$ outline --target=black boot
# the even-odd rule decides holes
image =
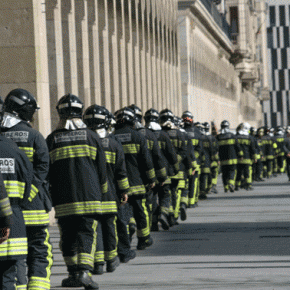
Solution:
[[[62,279],[62,287],[82,287],[81,281],[80,283],[79,280],[79,273],[77,272],[69,272],[69,277],[64,279],[63,281]]]
[[[103,262],[101,263],[95,263],[94,265],[94,269],[92,273],[92,274],[97,275],[102,275],[104,273],[103,268],[104,265]]]
[[[119,265],[120,265],[120,261],[118,256],[116,256],[116,257],[108,261],[107,262],[107,266],[106,268],[107,272],[114,272]]]
[[[161,213],[158,219],[158,220],[161,224],[162,229],[165,230],[169,230],[169,228],[168,219],[164,213]]]
[[[139,250],[143,250],[148,247],[149,247],[153,244],[153,240],[152,237],[150,237],[146,240],[144,240],[139,238],[137,246],[138,251]]]
[[[85,290],[98,290],[99,288],[98,284],[94,281],[92,280],[91,273],[87,270],[83,270],[79,272],[79,276],[78,280],[81,284],[81,286],[85,287]]]
[[[180,206],[180,217],[182,221],[185,221],[187,218],[186,210],[186,206],[183,202]]]

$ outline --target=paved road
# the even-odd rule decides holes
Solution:
[[[285,174],[262,183],[256,183],[254,190],[249,192],[244,190],[233,193],[224,193],[219,179],[219,195],[209,195],[209,199],[199,202],[199,207],[188,210],[188,219],[166,232],[162,230],[158,232],[153,233],[154,245],[144,251],[137,251],[137,257],[133,260],[126,264],[122,264],[114,273],[106,273],[100,276],[93,276],[99,284],[101,290],[150,289],[154,290],[175,289],[236,289],[259,289],[263,290],[290,289],[290,184]],[[52,289],[60,289],[61,280],[67,276],[66,269],[58,247],[59,235],[56,227],[50,227],[54,250],[54,265],[52,271]],[[137,240],[133,239],[132,249],[136,248]]]

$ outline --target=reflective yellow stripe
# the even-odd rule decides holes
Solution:
[[[179,171],[178,174],[177,174],[174,176],[170,178],[174,179],[184,179],[184,172],[183,171]]]
[[[116,154],[115,152],[105,151],[106,161],[107,163],[114,164],[116,163]]]
[[[117,205],[116,201],[103,201],[102,204],[102,213],[117,213]]]
[[[239,139],[238,137],[238,143],[241,144],[246,145],[250,145],[251,144],[251,140],[247,139]]]
[[[35,277],[31,276],[33,277],[29,277],[28,289],[31,290],[37,290],[41,289],[48,290],[50,289],[50,279],[43,278],[39,277]]]
[[[96,158],[97,152],[97,148],[87,145],[76,145],[74,146],[68,146],[60,148],[56,148],[50,152],[51,163],[53,163],[56,161],[63,159],[81,157],[89,157],[93,159],[94,161]]]
[[[139,153],[140,149],[140,145],[138,144],[122,144],[123,150],[125,154],[135,154]]]
[[[192,145],[196,146],[197,144],[198,146],[199,140],[195,139],[191,139]]]
[[[25,223],[25,225],[29,226],[30,225],[42,225],[49,224],[49,214],[44,210],[23,210],[23,215]]]
[[[225,140],[222,140],[218,141],[218,145],[221,146],[228,145],[232,145],[236,143],[236,140],[234,139],[229,139]]]
[[[237,159],[233,159],[231,160],[225,160],[220,162],[221,165],[233,165],[237,164]]]
[[[4,183],[5,187],[8,197],[13,198],[20,198],[22,199],[24,195],[25,188],[25,184],[26,183],[17,181],[11,180],[5,180]]]
[[[9,198],[5,198],[0,200],[0,217],[5,217],[9,216],[13,214],[12,209],[10,205],[10,203]]]
[[[128,194],[134,194],[132,195],[141,194],[145,194],[146,192],[145,186],[143,185],[139,185],[137,186],[130,186],[130,188]]]
[[[164,179],[167,175],[167,174],[165,166],[164,168],[157,170],[156,171],[156,175],[159,177],[164,177]]]
[[[11,238],[4,242],[5,243],[0,244],[0,257],[12,256],[19,255],[27,255],[28,251],[27,246],[27,238]]]
[[[36,196],[39,191],[36,186],[35,187],[32,183],[31,188],[30,195],[28,199],[31,203],[32,201]]]
[[[142,229],[137,229],[137,237],[140,237],[145,238],[149,236],[150,234],[149,219],[149,215],[146,204],[146,199],[142,199],[143,214],[144,213],[146,217],[146,227]]]
[[[175,169],[175,170],[179,170],[179,162],[178,162],[173,165]]]
[[[55,208],[56,213],[56,217],[66,216],[69,215],[90,214],[98,213],[99,214],[111,212],[117,212],[117,206],[115,201],[102,202],[100,201],[86,201],[84,202],[79,202],[67,204],[60,205],[56,205]]]
[[[101,185],[102,194],[103,193],[107,193],[108,191],[108,184],[106,181],[106,183]]]
[[[129,189],[130,185],[129,187],[129,182],[127,177],[121,180],[117,180],[118,186],[120,190],[124,190]]]
[[[201,173],[211,173],[211,172],[210,168],[206,168],[208,167],[204,168],[201,168]]]
[[[238,163],[239,164],[246,164],[251,165],[252,164],[252,160],[250,159],[246,159],[240,160],[239,158]]]
[[[66,265],[69,266],[73,266],[78,264],[78,258],[76,254],[75,256],[71,256],[63,257]]]
[[[27,285],[16,285],[16,290],[26,290],[27,289]]]
[[[153,150],[153,148],[154,142],[151,140],[147,140],[147,145],[149,150]]]
[[[152,179],[155,178],[155,171],[156,170],[152,169],[148,171],[146,171],[146,176],[147,174],[148,179]]]
[[[33,162],[33,158],[35,150],[34,151],[33,147],[19,147],[19,149],[21,149],[26,155],[31,162]]]
[[[166,147],[166,142],[164,141],[158,141],[158,142],[160,149],[165,149]]]
[[[94,263],[99,262],[103,262],[104,260],[104,251],[96,251],[94,257]]]

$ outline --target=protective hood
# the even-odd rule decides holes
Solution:
[[[18,124],[19,123],[23,121],[21,118],[13,114],[6,112],[4,112],[2,121],[1,126],[5,128],[11,128]]]
[[[62,119],[60,120],[56,129],[59,130],[59,129],[74,130],[80,129],[87,128],[87,127],[83,121],[79,118],[74,118],[70,119]]]
[[[108,137],[109,134],[108,133],[106,129],[104,128],[100,129],[97,129],[96,132],[99,136],[101,139]]]
[[[169,121],[167,121],[162,124],[161,123],[161,127],[166,127],[172,129],[178,129],[173,122],[172,122],[168,120]]]
[[[161,126],[156,122],[150,122],[146,124],[146,128],[147,128],[154,131],[158,131],[162,130]]]
[[[221,134],[225,134],[230,132],[231,131],[227,128],[223,128],[225,129],[221,129]]]
[[[134,125],[134,128],[138,130],[139,129],[145,128],[144,127],[140,122],[136,121]]]

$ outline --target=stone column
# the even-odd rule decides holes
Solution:
[[[157,70],[157,65],[158,61],[157,56],[157,50],[156,29],[156,22],[155,20],[157,16],[156,13],[156,0],[152,0],[152,24],[151,22],[152,28],[152,36],[151,34],[152,40],[152,54],[151,58],[152,68],[152,107],[156,109],[158,108],[159,99],[157,99],[161,96],[158,96],[158,89]]]
[[[150,15],[152,11],[152,9],[151,0],[147,0],[146,3],[146,30],[147,40],[146,38],[147,45],[146,56],[146,60],[147,66],[146,64],[147,70],[147,89],[148,87],[147,96],[147,105],[145,109],[153,107],[152,106],[152,89],[153,91],[152,84],[152,65],[151,61],[152,47],[151,49],[152,43],[151,25],[150,19]]]

